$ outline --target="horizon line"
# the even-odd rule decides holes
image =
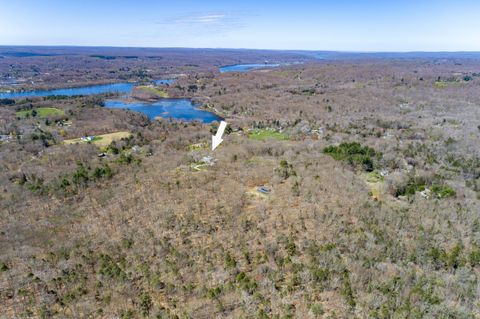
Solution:
[[[394,51],[372,50],[370,51],[354,50],[318,49],[278,49],[264,48],[220,47],[197,47],[171,46],[161,46],[157,47],[153,46],[129,46],[107,45],[62,45],[58,44],[52,45],[44,44],[40,45],[34,44],[0,44],[0,47],[10,47],[55,48],[108,48],[131,49],[182,49],[205,50],[240,50],[263,51],[278,51],[283,52],[287,51],[294,52],[321,52],[344,53],[369,54],[376,53],[400,53],[404,54],[413,53],[480,53],[480,50],[457,50],[453,51],[449,50],[435,50],[431,51],[427,50],[404,50]]]

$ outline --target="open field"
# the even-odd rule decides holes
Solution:
[[[17,111],[16,114],[19,117],[33,117],[44,118],[54,116],[62,116],[65,114],[64,111],[56,108],[48,107],[39,107],[39,108],[28,110]]]
[[[49,77],[32,73],[29,66],[38,64],[39,71],[51,70],[51,61],[62,63],[93,61],[81,75],[65,70],[65,78],[78,76],[89,81],[117,80],[148,65],[151,76],[188,67],[189,71],[164,90],[172,97],[186,97],[218,111],[229,125],[222,144],[213,152],[209,143],[218,125],[160,119],[155,121],[130,110],[104,108],[104,101],[110,96],[37,98],[0,101],[0,135],[12,136],[0,145],[0,312],[7,318],[461,318],[480,318],[480,305],[480,60],[472,58],[393,58],[320,61],[244,73],[218,73],[214,65],[265,60],[264,54],[218,52],[195,61],[197,55],[173,51],[163,60],[143,56],[136,59],[121,58],[122,48],[113,60],[100,57],[33,57],[13,64],[18,77]],[[19,116],[17,112],[51,106],[65,112],[57,121]],[[81,136],[99,136],[97,141],[68,146]],[[262,185],[271,190],[266,194],[257,191]],[[456,83],[436,87],[437,82]],[[105,76],[107,69],[119,71]],[[119,68],[124,61],[129,70]]]
[[[167,92],[159,88],[154,87],[150,86],[138,86],[137,89],[149,92],[159,97],[163,98],[167,98],[169,97]]]
[[[274,130],[260,129],[255,129],[248,133],[248,137],[254,140],[257,140],[262,141],[267,139],[280,140],[284,140],[289,139],[287,135],[280,132]]]
[[[97,135],[95,135],[93,139],[90,143],[91,143],[100,147],[104,147],[110,145],[113,141],[117,141],[122,139],[123,138],[127,138],[132,135],[131,134],[130,132],[114,132],[116,133],[112,133]],[[80,138],[75,138],[77,139],[72,139],[64,140],[63,143],[67,145],[77,144],[82,143],[89,143],[85,141],[84,141]]]

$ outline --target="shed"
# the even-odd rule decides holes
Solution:
[[[264,186],[262,186],[258,188],[257,191],[263,194],[270,194],[271,190],[268,188]]]

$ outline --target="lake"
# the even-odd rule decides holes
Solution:
[[[129,109],[129,110],[143,113],[151,119],[156,117],[173,118],[180,120],[189,121],[197,120],[207,124],[216,121],[222,120],[222,118],[210,112],[198,109],[197,105],[193,104],[191,100],[187,99],[164,99],[150,103],[135,102],[129,103],[117,100],[109,100],[105,101],[105,107],[112,108]]]
[[[162,100],[150,103],[145,103],[139,102],[131,103],[115,100],[109,100],[105,101],[105,107],[127,109],[143,113],[152,119],[158,116],[166,118],[173,118],[186,121],[190,121],[197,120],[205,123],[209,123],[222,119],[213,113],[199,109],[188,99],[162,99]],[[135,84],[129,83],[115,83],[117,84],[96,85],[73,88],[69,88],[49,90],[37,90],[21,92],[0,93],[0,98],[42,97],[56,95],[74,96],[77,95],[91,95],[109,93],[121,93],[130,94]],[[161,85],[174,83],[174,79],[161,79],[159,80],[154,80],[154,84]]]
[[[224,66],[219,68],[220,73],[233,72],[247,72],[251,70],[257,69],[268,68],[272,68],[280,66],[280,64],[234,64],[236,65],[232,65]]]
[[[123,93],[127,94],[131,92],[133,88],[134,84],[132,83],[114,83],[116,84],[94,85],[71,88],[67,88],[48,90],[36,90],[21,92],[0,92],[0,98],[9,98],[34,97],[42,97],[56,95],[72,96],[81,95],[92,95],[110,93]],[[161,85],[170,84],[176,80],[170,79],[160,79],[152,81],[157,85]]]
[[[114,84],[96,85],[86,86],[74,88],[68,88],[48,90],[37,90],[21,92],[0,92],[0,98],[9,98],[32,97],[42,97],[56,95],[72,96],[79,95],[91,95],[109,93],[131,93],[134,84],[130,83],[116,83]]]

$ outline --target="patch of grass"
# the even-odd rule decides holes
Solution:
[[[187,150],[190,151],[192,151],[204,149],[208,149],[208,144],[204,142],[200,142],[202,143],[191,144],[187,146]]]
[[[286,134],[281,132],[269,129],[256,129],[249,132],[248,137],[255,140],[262,141],[267,139],[284,140],[288,140],[289,138]]]
[[[369,172],[367,175],[367,182],[372,183],[382,182],[384,179],[384,178],[379,172],[375,170],[376,171]]]
[[[138,86],[137,88],[144,91],[148,91],[149,92],[157,95],[163,98],[168,98],[169,96],[167,92],[165,90],[161,89],[151,86]]]
[[[63,110],[55,108],[49,107],[39,107],[41,108],[37,108],[29,110],[24,110],[18,111],[16,112],[16,116],[22,118],[34,117],[43,118],[54,116],[62,116],[66,113]]]
[[[437,88],[442,89],[447,87],[449,85],[445,82],[441,81],[437,81],[434,83],[434,87]]]
[[[451,78],[453,79],[442,80],[434,82],[434,88],[442,89],[451,86],[457,86],[461,85],[461,82],[457,79],[455,79]]]

